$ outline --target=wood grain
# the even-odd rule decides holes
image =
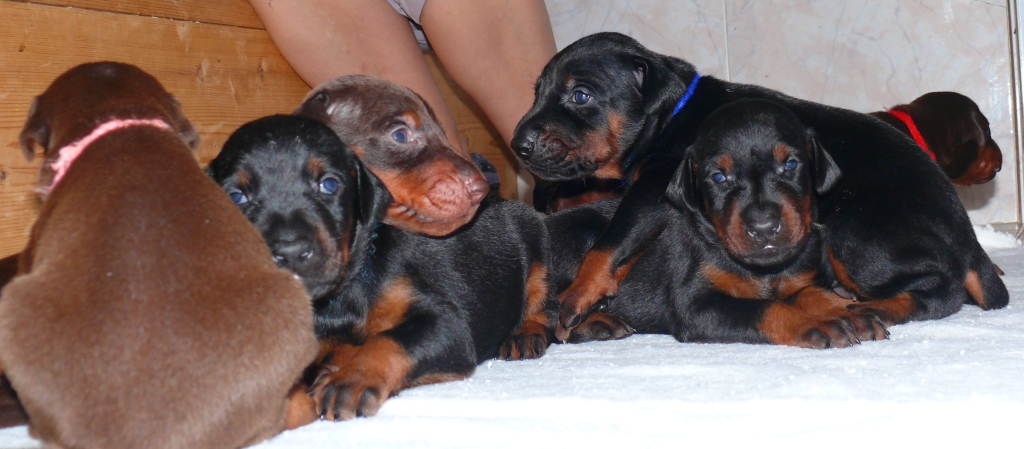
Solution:
[[[45,88],[58,75],[73,66],[87,61],[113,60],[131,63],[156,76],[181,102],[184,111],[200,133],[203,143],[198,154],[202,161],[212,160],[231,132],[247,121],[269,114],[290,112],[309,89],[294,73],[277,51],[265,31],[97,11],[4,1],[0,5],[0,62],[6,76],[0,77],[0,211],[0,256],[20,251],[37,208],[33,189],[38,165],[24,162],[17,141],[17,136],[24,122],[31,99]]]
[[[197,155],[203,164],[215,156],[231,132],[252,119],[276,113],[288,113],[297,106],[309,89],[283,59],[245,0],[180,0],[172,3],[153,0],[120,1],[114,0],[46,0],[30,2],[0,0],[0,67],[5,75],[0,76],[0,257],[21,251],[39,206],[35,191],[40,158],[28,164],[22,156],[17,139],[32,98],[42,92],[57,75],[82,62],[112,60],[134,64],[157,77],[181,102],[184,111],[200,133],[203,143]],[[502,180],[502,196],[515,199],[515,173],[502,140],[473,101],[446,75],[434,55],[425,55],[446,99],[455,115],[457,127],[469,143],[471,151],[481,153],[497,166]]]
[[[214,24],[263,29],[263,24],[247,0],[177,0],[173,1],[163,0],[13,0],[23,2],[112,12],[153,17],[183,20]]]

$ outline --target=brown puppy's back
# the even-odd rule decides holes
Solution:
[[[31,418],[35,432],[46,442],[75,448],[232,448],[259,442],[284,428],[288,390],[316,353],[310,302],[300,283],[274,265],[260,235],[200,168],[178,135],[151,127],[134,127],[111,133],[92,144],[78,159],[45,201],[20,265],[22,274],[5,287],[0,305],[0,361]]]

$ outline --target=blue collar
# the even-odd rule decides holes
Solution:
[[[676,116],[683,108],[690,99],[694,93],[699,80],[700,80],[701,76],[700,74],[695,72],[695,74],[686,92],[676,105],[671,116],[672,117]]]

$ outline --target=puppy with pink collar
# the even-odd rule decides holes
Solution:
[[[40,188],[46,197],[14,277],[0,295],[0,364],[29,416],[33,434],[56,448],[238,448],[315,419],[311,399],[293,386],[317,352],[311,306],[302,284],[286,271],[278,269],[260,235],[217,186],[201,170],[193,154],[199,136],[181,112],[177,101],[151,76],[133,66],[109,62],[80,65],[63,74],[34,102],[19,141],[30,160],[37,144],[45,149]]]

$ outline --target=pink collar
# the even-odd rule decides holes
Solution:
[[[894,109],[887,110],[887,112],[905,124],[908,128],[912,137],[915,141],[933,160],[937,159],[936,155],[930,150],[922,135],[920,133],[912,117],[905,111]]]
[[[121,129],[134,126],[150,126],[162,129],[170,129],[169,125],[162,120],[156,119],[112,119],[95,128],[90,134],[76,141],[61,148],[58,152],[58,158],[49,165],[54,172],[54,177],[50,186],[51,190],[63,177],[72,164],[89,145],[110,132]]]

